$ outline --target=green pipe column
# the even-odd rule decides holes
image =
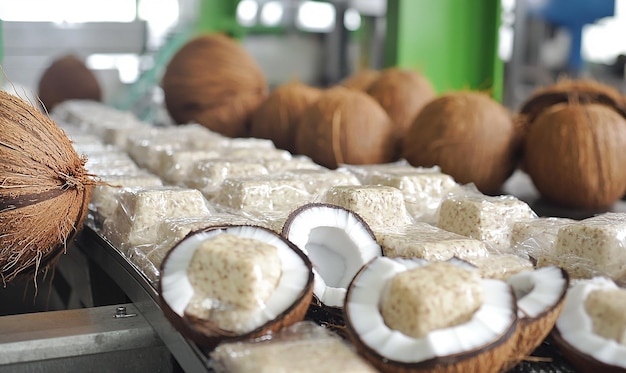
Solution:
[[[236,11],[239,0],[199,0],[199,13],[196,25],[196,30],[201,33],[220,32],[225,32],[234,37],[239,38],[243,36],[244,32],[243,28],[238,23],[236,19]]]
[[[503,63],[498,57],[498,31],[500,24],[501,0],[388,0],[387,19],[387,30],[385,40],[384,65],[416,69],[429,78],[438,92],[466,89],[489,91],[495,99],[501,100],[503,79]]]

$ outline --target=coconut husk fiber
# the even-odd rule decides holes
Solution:
[[[412,165],[418,167],[428,167],[439,166],[443,172],[452,176],[460,184],[473,183],[484,194],[495,194],[517,167],[521,145],[521,137],[513,122],[512,114],[498,102],[481,92],[461,91],[444,94],[427,104],[416,117],[403,139],[403,157]]]
[[[178,50],[169,62],[162,78],[162,87],[164,92],[166,108],[174,121],[179,124],[196,122],[214,131],[229,137],[248,137],[250,116],[267,96],[267,85],[265,76],[256,62],[238,42],[222,34],[200,34],[188,42]]]
[[[0,283],[5,284],[21,276],[34,275],[54,262],[55,258],[67,249],[68,243],[81,227],[86,214],[94,180],[87,174],[84,167],[86,159],[78,156],[64,132],[48,117],[31,105],[18,97],[0,91]]]
[[[373,82],[368,86],[367,93],[374,98],[386,111],[395,124],[397,131],[401,134],[405,132],[410,126],[415,117],[423,107],[423,106],[436,97],[436,93],[430,81],[422,74],[414,70],[392,67],[381,71]]]
[[[38,85],[38,94],[42,104],[47,111],[51,111],[58,104],[67,100],[76,99],[80,99],[98,101],[102,101],[102,92],[100,84],[93,72],[89,70],[82,60],[73,55],[65,55],[53,61],[46,69],[40,78]]]
[[[392,121],[381,106],[371,97],[362,92],[338,86],[323,92],[315,103],[310,106],[304,113],[295,135],[296,151],[300,154],[308,156],[317,163],[331,169],[337,168],[341,164],[367,164],[386,163],[395,160],[399,140]]]
[[[250,136],[257,138],[263,138],[272,140],[277,148],[288,150],[292,153],[296,152],[295,148],[294,137],[297,125],[304,111],[318,98],[322,91],[318,88],[312,87],[297,81],[293,81],[281,85],[272,90],[267,99],[265,99],[253,114],[251,119]]]

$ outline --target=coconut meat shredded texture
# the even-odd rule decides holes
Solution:
[[[161,285],[161,292],[164,300],[176,314],[183,317],[186,309],[194,295],[194,289],[187,276],[187,270],[194,254],[202,242],[223,233],[230,233],[240,236],[259,240],[276,247],[281,261],[282,273],[274,291],[267,300],[264,307],[258,307],[255,312],[245,312],[246,317],[241,319],[240,325],[236,325],[236,332],[243,333],[251,331],[276,318],[290,306],[291,306],[306,285],[309,273],[301,258],[289,247],[277,237],[266,231],[253,227],[233,227],[194,234],[182,241],[170,254],[163,267]]]
[[[592,320],[584,308],[585,301],[592,291],[604,289],[618,289],[617,285],[609,279],[602,277],[597,277],[587,280],[581,280],[568,290],[567,296],[561,314],[556,322],[556,326],[563,339],[574,348],[582,353],[592,357],[596,360],[606,364],[617,366],[622,368],[626,368],[626,345],[619,344],[617,341],[605,338],[594,333]]]
[[[425,265],[427,261],[403,259],[393,259],[382,257],[376,259],[363,270],[353,284],[346,302],[346,313],[355,331],[368,347],[387,359],[405,363],[415,363],[435,358],[457,354],[479,349],[492,343],[507,333],[516,319],[513,295],[505,282],[488,279],[481,279],[483,303],[467,322],[454,326],[433,331],[423,338],[412,338],[387,326],[379,310],[379,306],[385,286],[396,274]]]
[[[342,307],[348,285],[365,263],[382,254],[381,248],[360,220],[352,213],[347,210],[325,206],[318,206],[305,209],[301,209],[289,224],[288,239],[304,252],[314,264],[314,294],[323,304],[333,307]]]

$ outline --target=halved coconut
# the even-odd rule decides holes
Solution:
[[[535,350],[545,339],[552,329],[562,309],[569,284],[569,277],[566,271],[558,267],[551,266],[528,271],[522,271],[511,276],[506,280],[512,287],[517,300],[518,314],[518,326],[515,336],[514,350],[508,365],[510,369]]]
[[[430,262],[419,259],[407,259],[379,257],[367,264],[355,278],[349,287],[344,306],[347,334],[360,352],[379,369],[384,372],[499,372],[504,365],[512,349],[511,342],[517,323],[517,309],[514,295],[508,283],[498,280],[478,278],[472,288],[472,292],[479,290],[477,308],[461,319],[453,315],[459,321],[448,326],[434,328],[421,337],[412,336],[389,326],[390,321],[382,316],[386,297],[391,297],[391,289],[397,276],[422,268],[445,264],[471,272],[470,266],[457,264],[453,262]],[[456,299],[448,301],[458,288],[466,285],[465,281],[451,283],[447,281],[447,273],[440,271],[436,282],[432,277],[429,286],[423,287],[424,293],[407,291],[405,299],[409,302],[426,301],[430,303],[430,313],[422,313],[430,318],[434,315],[447,319],[460,308],[467,308],[464,302]],[[407,312],[405,319],[409,325],[420,323],[420,316]],[[447,299],[439,298],[440,289],[432,290],[443,283],[452,291],[448,292]],[[439,313],[432,308],[436,304],[442,308]],[[404,299],[398,296],[398,304]],[[469,293],[462,291],[464,297]]]
[[[323,306],[339,308],[343,307],[344,300],[348,285],[365,264],[374,258],[382,255],[382,249],[367,223],[357,214],[352,211],[337,205],[322,203],[310,203],[302,206],[292,212],[287,219],[281,234],[306,254],[313,264],[314,282],[314,295]]]
[[[312,299],[313,277],[311,261],[291,243],[273,231],[259,226],[235,225],[209,227],[189,234],[175,246],[164,259],[161,268],[159,295],[161,306],[167,318],[179,332],[202,346],[212,348],[222,341],[255,338],[302,320]]]
[[[626,372],[626,316],[624,305],[626,301],[626,289],[620,288],[610,279],[602,277],[596,277],[588,280],[580,280],[568,290],[563,309],[557,321],[552,333],[555,342],[566,358],[581,372]],[[609,291],[610,297],[602,302],[589,303],[590,298],[603,291]],[[607,330],[613,333],[622,333],[621,338],[610,338],[604,334]]]

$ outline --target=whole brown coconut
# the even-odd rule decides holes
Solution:
[[[58,58],[49,65],[40,78],[38,86],[38,94],[41,101],[47,111],[51,111],[56,105],[64,101],[72,99],[81,99],[97,101],[102,101],[102,94],[100,85],[94,73],[86,67],[82,60],[72,55],[69,55]]]
[[[367,93],[375,99],[384,108],[395,124],[397,130],[400,135],[408,130],[414,118],[423,107],[436,96],[435,90],[428,79],[420,73],[412,70],[396,68],[389,68],[380,72],[379,77],[367,88]]]
[[[242,48],[238,42],[222,34],[202,34],[187,42],[173,57],[168,64],[162,80],[166,107],[171,117],[176,123],[183,124],[197,122],[214,131],[230,137],[248,136],[248,127],[251,114],[265,98],[267,94],[267,86],[265,76],[253,58]]]
[[[34,275],[51,264],[56,257],[67,249],[68,243],[81,227],[86,213],[94,181],[87,175],[84,167],[86,160],[78,156],[64,132],[51,120],[34,107],[15,96],[0,91],[0,280],[4,284],[26,274]]]
[[[585,208],[603,208],[611,205],[625,194],[626,186],[626,119],[613,109],[601,104],[557,104],[546,110],[528,127],[524,145],[524,156],[523,165],[541,195],[547,200],[564,207]]]
[[[371,84],[380,76],[380,71],[372,69],[362,69],[351,75],[339,83],[341,86],[352,89],[363,91],[367,91]]]
[[[478,92],[463,91],[444,94],[426,105],[417,116],[403,139],[403,156],[411,165],[425,167],[440,166],[442,172],[450,175],[460,184],[474,183],[479,190],[486,194],[495,194],[516,168],[521,140],[513,122],[512,116],[506,108],[485,94]]]
[[[321,94],[321,90],[296,81],[294,81],[279,86],[272,91],[266,100],[262,102],[252,116],[250,130],[250,136],[258,138],[263,138],[272,140],[277,148],[288,150],[292,153],[295,153],[294,135],[298,123],[302,114]]]
[[[311,158],[319,164],[332,169],[337,168],[339,164],[368,164],[385,163],[394,160],[398,143],[398,138],[391,120],[384,110],[373,98],[362,92],[338,86],[323,92],[318,99],[304,112],[295,135],[296,151]]]

